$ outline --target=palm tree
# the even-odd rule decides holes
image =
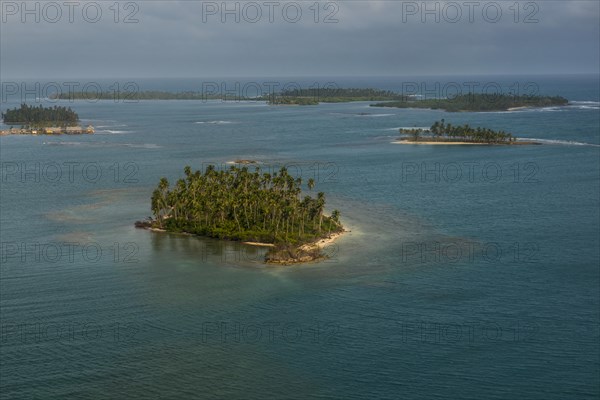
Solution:
[[[161,228],[162,228],[162,221],[165,217],[164,213],[168,206],[168,192],[169,184],[167,179],[163,177],[160,181],[157,189],[153,192],[152,201],[151,199],[152,206],[152,210]]]
[[[323,218],[323,211],[325,203],[325,196],[323,192],[319,192],[317,196],[317,208],[319,219],[318,231],[320,232]]]
[[[431,126],[430,130],[432,134],[437,135],[439,131],[439,122],[437,121],[436,120],[432,126]]]
[[[335,223],[339,225],[340,219],[339,221],[340,216],[340,212],[336,209],[332,212],[331,218]]]

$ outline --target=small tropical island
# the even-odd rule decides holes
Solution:
[[[462,144],[495,145],[539,145],[539,142],[518,140],[513,134],[502,131],[496,131],[486,128],[479,127],[473,128],[467,124],[461,125],[454,125],[445,122],[445,118],[440,121],[436,121],[429,129],[415,128],[402,128],[398,131],[403,135],[394,143],[407,144],[453,144],[458,145]]]
[[[284,265],[314,261],[326,258],[320,249],[344,232],[339,211],[335,210],[329,215],[324,215],[325,195],[322,191],[315,197],[302,194],[302,179],[291,176],[285,167],[272,174],[262,172],[259,166],[250,171],[247,166],[239,167],[234,165],[224,170],[217,170],[214,165],[209,165],[204,173],[197,171],[193,172],[190,166],[184,167],[185,179],[179,179],[171,189],[167,178],[161,179],[151,198],[152,217],[145,221],[135,222],[136,227],[162,232],[183,233],[200,236],[242,242],[246,244],[270,247],[264,258],[267,263]],[[311,192],[315,185],[314,179],[308,179],[307,188]]]
[[[560,96],[538,96],[530,95],[516,96],[495,94],[495,95],[468,93],[451,98],[439,99],[418,99],[412,98],[389,102],[377,103],[370,106],[375,107],[412,108],[435,109],[440,109],[449,112],[474,112],[497,111],[508,111],[529,108],[534,108],[556,106],[564,106],[568,104],[568,100]]]
[[[146,91],[94,91],[86,92],[80,91],[55,93],[50,96],[51,99],[68,100],[85,100],[89,101],[104,100],[114,100],[119,99],[125,101],[154,100],[229,100],[227,99],[241,100],[240,98],[218,94],[211,94],[194,91],[171,92],[150,90]]]
[[[266,95],[258,99],[266,101],[271,105],[317,105],[321,103],[336,103],[366,101],[408,101],[411,97],[396,93],[391,91],[368,88],[367,89],[357,88],[316,88],[314,89],[297,89],[287,90],[274,94]]]
[[[271,105],[317,105],[321,103],[330,103],[364,101],[392,101],[409,100],[411,96],[406,96],[390,91],[376,89],[346,88],[314,88],[302,89],[298,88],[269,93],[262,93],[257,96],[243,96],[239,93],[206,93],[195,91],[169,92],[165,91],[143,91],[121,92],[117,91],[95,92],[73,92],[52,94],[51,98],[65,100],[107,100],[122,99],[128,101],[151,100],[201,100],[264,101]]]
[[[58,106],[48,107],[44,107],[40,105],[36,107],[25,104],[21,104],[20,108],[15,108],[2,113],[3,124],[11,125],[11,129],[0,131],[0,135],[21,134],[94,134],[94,129],[90,124],[86,129],[79,126],[79,115],[69,107]],[[19,125],[19,128],[12,126],[13,125]]]

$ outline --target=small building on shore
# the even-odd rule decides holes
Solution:
[[[66,127],[46,127],[38,129],[36,128],[24,129],[26,128],[11,128],[7,130],[0,130],[0,136],[19,134],[35,134],[33,135],[42,134],[91,134],[95,133],[95,128],[91,125],[89,125],[85,128],[80,126]]]

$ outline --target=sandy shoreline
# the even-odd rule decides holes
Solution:
[[[321,249],[335,242],[339,238],[349,231],[344,229],[343,231],[330,234],[329,237],[323,238],[318,240],[318,241],[300,246],[301,249],[305,250],[309,250],[317,248]]]
[[[391,142],[392,144],[417,145],[466,145],[493,146],[500,145],[498,146],[529,145],[539,145],[542,143],[530,141],[525,141],[505,143],[490,143],[474,142],[436,141],[419,141],[419,142],[403,140],[396,140]]]
[[[489,145],[489,143],[464,142],[425,142],[403,141],[394,141],[391,143],[396,144],[402,144],[423,145]]]
[[[322,238],[315,242],[305,244],[299,247],[304,250],[309,250],[317,248],[322,248],[327,246],[331,244],[344,234],[351,231],[347,230],[343,230],[345,231],[330,234],[329,237]],[[243,244],[260,247],[275,247],[275,245],[271,243],[251,242],[240,242]]]
[[[252,242],[241,242],[242,244],[254,246],[261,247],[275,247],[275,245],[270,243]]]

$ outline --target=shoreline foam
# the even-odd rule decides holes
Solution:
[[[316,241],[302,245],[300,249],[307,251],[313,249],[321,249],[327,246],[332,244],[346,233],[352,232],[344,229],[344,230],[330,234],[328,237],[322,238]]]
[[[521,141],[505,143],[500,142],[496,143],[478,142],[469,142],[447,141],[420,141],[400,140],[396,140],[391,142],[393,144],[398,144],[421,145],[474,145],[497,146],[530,145],[541,145],[541,142],[529,141]]]

